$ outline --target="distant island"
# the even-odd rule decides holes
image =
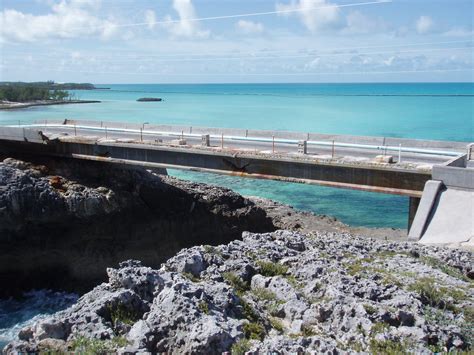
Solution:
[[[13,109],[24,108],[34,106],[54,105],[61,104],[92,103],[98,103],[101,101],[91,100],[81,100],[75,99],[74,95],[65,90],[90,90],[95,89],[95,85],[88,83],[56,83],[53,81],[35,82],[30,83],[20,82],[0,82],[0,109]]]
[[[0,87],[8,86],[19,87],[25,87],[44,88],[50,90],[106,90],[111,88],[105,87],[97,87],[91,83],[57,83],[53,81],[45,81],[43,82],[0,82]]]
[[[154,98],[144,97],[146,98],[140,98],[136,100],[139,102],[161,102],[162,100],[162,98]]]

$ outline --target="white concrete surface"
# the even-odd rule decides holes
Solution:
[[[474,242],[474,191],[469,191],[452,188],[448,188],[440,192],[431,212],[426,229],[420,242],[426,244],[454,244],[471,246]]]
[[[442,181],[430,180],[426,182],[420,202],[414,219],[407,238],[417,241],[422,237],[424,231],[431,214],[434,205],[437,199],[438,194],[443,185]]]

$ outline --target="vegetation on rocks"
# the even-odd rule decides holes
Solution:
[[[83,296],[75,306],[41,321],[32,328],[23,330],[20,341],[9,344],[6,351],[36,351],[45,337],[55,337],[66,342],[84,337],[82,349],[110,350],[128,353],[144,352],[195,353],[219,354],[226,351],[241,354],[249,351],[261,353],[274,352],[292,353],[313,352],[319,353],[358,352],[383,354],[449,352],[472,352],[474,292],[468,275],[472,269],[472,252],[431,247],[405,242],[386,242],[344,234],[317,233],[310,238],[294,232],[278,231],[264,234],[243,233],[243,239],[212,248],[200,246],[183,250],[157,270],[145,267],[138,261],[123,262],[118,269],[108,269],[109,281]],[[119,304],[138,310],[133,318],[125,311],[116,312],[115,321],[101,315],[104,305]],[[427,258],[433,258],[459,271],[463,277],[440,268],[437,263],[426,263]],[[111,345],[117,336],[123,337],[127,343]],[[113,323],[118,319],[127,324],[116,330]],[[192,275],[200,281],[195,283],[187,274]]]

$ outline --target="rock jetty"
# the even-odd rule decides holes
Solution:
[[[74,306],[22,330],[18,340],[7,345],[5,352],[60,351],[138,353],[195,353],[218,354],[229,351],[235,354],[250,353],[352,353],[356,352],[387,353],[426,353],[472,349],[474,311],[473,254],[467,251],[425,246],[404,242],[388,242],[341,233],[313,233],[305,235],[287,230],[261,234],[243,233],[242,239],[218,246],[203,245],[182,250],[156,270],[132,260],[122,262],[118,268],[107,268],[108,280],[80,298]]]
[[[72,104],[82,104],[97,103],[101,103],[101,101],[93,100],[41,100],[37,101],[19,102],[0,101],[0,110],[8,110],[19,109],[37,106],[63,105]]]

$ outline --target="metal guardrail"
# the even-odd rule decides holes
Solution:
[[[103,127],[84,125],[47,123],[41,124],[23,124],[20,123],[16,125],[10,125],[10,127],[39,128],[58,128],[81,129],[102,132],[130,133],[134,134],[163,136],[179,138],[192,138],[201,139],[203,134],[179,132],[153,130],[140,128],[141,129],[109,127],[103,126]],[[331,141],[324,141],[308,140],[306,145],[313,146],[337,147],[373,150],[385,152],[389,151],[398,153],[400,160],[402,152],[416,153],[421,154],[449,156],[458,156],[462,153],[452,151],[417,148],[413,147],[393,146],[378,145],[351,143],[347,143]],[[252,142],[275,144],[275,143],[297,145],[302,141],[300,140],[292,139],[243,136],[208,134],[211,139]]]

